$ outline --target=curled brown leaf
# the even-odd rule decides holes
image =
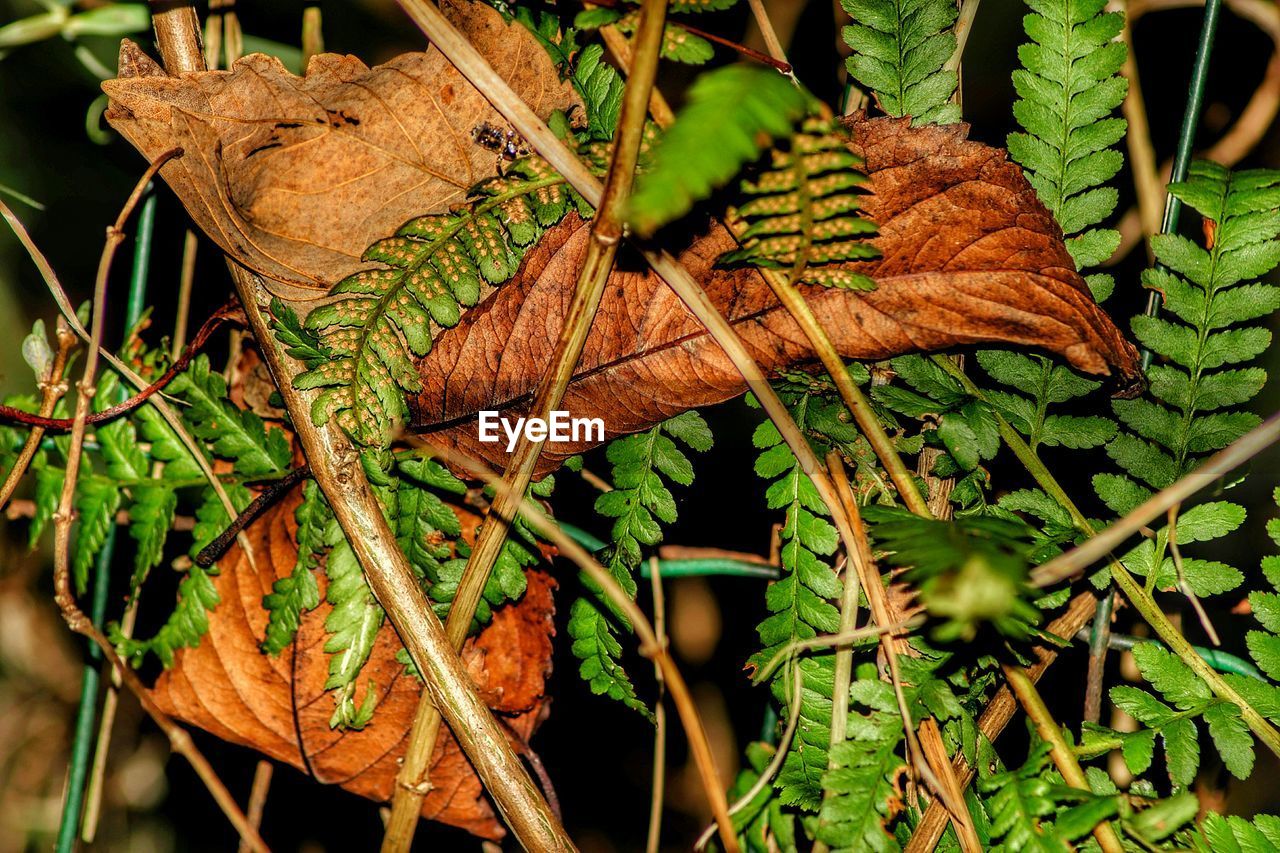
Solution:
[[[1136,351],[1094,301],[1065,248],[1060,229],[1005,152],[967,139],[965,125],[912,127],[905,120],[875,119],[851,122],[852,146],[864,158],[872,187],[863,209],[879,226],[880,258],[853,265],[879,285],[871,292],[803,288],[813,310],[843,357],[870,360],[972,344],[1012,344],[1055,352],[1077,368],[1093,374],[1115,373],[1123,389],[1140,380]],[[479,442],[475,415],[483,409],[523,413],[549,361],[589,239],[585,225],[574,216],[549,232],[528,256],[516,277],[438,338],[431,354],[419,363],[424,390],[416,400],[414,426],[437,442],[501,466],[507,461],[506,442]],[[700,324],[658,277],[633,260],[614,270],[562,407],[576,418],[603,418],[608,437],[643,430],[682,411],[728,400],[746,391],[743,379]],[[755,271],[717,269],[715,259],[735,245],[726,230],[714,225],[679,256],[742,337],[759,363],[770,373],[817,362],[805,336]],[[539,466],[543,473],[590,446],[589,441],[548,443]]]
[[[378,801],[389,800],[421,693],[421,684],[395,659],[401,644],[390,624],[384,625],[357,682],[357,698],[372,690],[377,702],[374,720],[361,731],[330,729],[333,701],[323,687],[328,675],[324,622],[331,608],[326,602],[304,615],[295,643],[276,658],[260,652],[268,617],[261,600],[277,579],[291,573],[296,555],[295,493],[246,530],[261,574],[256,573],[237,544],[221,562],[214,584],[222,602],[209,614],[209,630],[197,648],[179,650],[173,667],[160,676],[152,692],[165,712],[233,743],[244,745],[310,774],[318,780]],[[551,669],[555,582],[543,572],[529,572],[527,591],[518,603],[498,609],[486,630],[469,640],[461,655],[481,696],[505,724],[513,743],[526,743],[546,712],[545,683]],[[438,740],[431,771],[432,790],[423,803],[423,816],[495,840],[505,832],[484,793],[479,779],[447,729]],[[474,519],[464,517],[465,528],[474,531]],[[319,576],[322,599],[325,579]]]
[[[359,267],[363,250],[413,216],[441,212],[464,198],[470,186],[497,173],[498,154],[476,142],[476,130],[487,124],[503,135],[509,127],[487,100],[436,49],[402,55],[372,69],[353,56],[323,54],[312,58],[304,77],[296,77],[274,58],[255,53],[236,62],[230,70],[171,76],[128,40],[121,47],[119,78],[102,84],[111,101],[106,119],[148,159],[177,145],[187,153],[160,171],[197,223],[228,254],[248,268],[284,285],[320,292]],[[454,21],[541,118],[578,102],[570,84],[561,80],[550,58],[529,32],[483,4],[464,1],[444,4]]]

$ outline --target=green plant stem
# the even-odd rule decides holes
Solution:
[[[1100,599],[1090,628],[1090,650],[1083,715],[1084,721],[1092,723],[1099,723],[1101,716],[1103,674],[1105,670],[1106,652],[1111,646],[1111,621],[1114,607],[1115,591],[1110,589]]]
[[[1235,655],[1213,648],[1194,645],[1190,647],[1211,666],[1218,671],[1229,674],[1241,675],[1261,681],[1266,681],[1265,677],[1258,668],[1248,661]],[[1139,644],[1151,644],[1163,649],[1164,645],[1154,640],[1110,632],[1108,643],[1110,648],[1127,652]],[[1083,631],[1077,635],[1076,639],[1091,640],[1090,632]]]
[[[860,548],[859,553],[847,555],[840,602],[839,633],[846,634],[855,631],[859,598],[859,572],[854,568],[857,563],[867,567],[865,573],[870,575],[874,560],[866,538],[866,532],[841,459],[838,451],[832,450],[826,456],[828,471],[838,490],[848,494],[847,502]],[[828,770],[834,770],[837,766],[834,749],[846,740],[854,646],[852,642],[836,646],[833,677],[831,726],[828,745],[829,755]],[[829,790],[824,787],[822,799],[825,805],[829,796]],[[815,843],[815,849],[826,849],[825,841]]]
[[[71,853],[79,833],[89,768],[94,749],[96,710],[103,658],[101,651],[94,643],[89,644],[89,659],[84,668],[72,742],[67,780],[55,849],[59,853]],[[155,216],[155,193],[149,183],[138,221],[130,283],[125,312],[125,330],[132,330],[142,315],[146,298],[146,286]],[[117,530],[113,524],[109,529],[105,540],[95,562],[90,610],[90,619],[95,629],[101,631],[105,623],[111,564],[113,559]],[[127,396],[121,388],[121,397]]]
[[[1221,0],[1205,0],[1204,16],[1176,151],[1171,171],[1170,182],[1175,183],[1185,179],[1190,163],[1196,132],[1198,127],[1211,55],[1220,12]],[[1173,193],[1167,193],[1160,233],[1172,233],[1176,231],[1182,203]],[[1153,289],[1149,295],[1145,311],[1147,316],[1155,316],[1159,313],[1163,300],[1162,293]],[[1143,346],[1140,351],[1141,365],[1144,371],[1151,365],[1153,353]]]
[[[1091,790],[1074,752],[1063,736],[1061,729],[1048,710],[1030,677],[1020,667],[1004,666],[1004,673],[1009,684],[1035,726],[1040,737],[1050,744],[1053,762],[1069,786],[1085,791]],[[1102,821],[1093,829],[1093,835],[1104,853],[1123,853],[1123,845],[1109,821]]]
[[[1129,601],[1173,652],[1196,673],[1219,698],[1237,705],[1245,722],[1258,738],[1276,755],[1280,757],[1280,732],[1235,690],[1200,656],[1177,628],[1170,621],[1150,595],[1115,557],[1109,557],[1109,567],[1114,580]],[[998,412],[994,412],[1001,437],[1040,486],[1069,513],[1076,528],[1086,536],[1092,538],[1098,535],[1092,525],[1061,487],[1053,476],[1012,426]],[[934,357],[935,361],[962,384],[968,392],[979,399],[983,399],[982,391],[957,367],[944,358]],[[1280,414],[1269,420],[1280,424]]]
[[[544,420],[559,406],[583,350],[617,254],[622,235],[622,208],[630,193],[637,164],[650,95],[656,76],[666,17],[667,0],[645,0],[633,44],[632,69],[626,83],[612,154],[603,192],[591,229],[587,253],[550,365],[537,390],[529,415]],[[531,482],[544,442],[530,440],[527,434],[522,436],[506,468],[505,481],[508,487],[496,495],[462,575],[447,618],[446,631],[455,648],[461,649],[494,565],[506,541],[508,525]],[[393,801],[383,847],[384,853],[409,849],[428,784],[429,764],[438,735],[440,716],[424,692],[412,726]]]

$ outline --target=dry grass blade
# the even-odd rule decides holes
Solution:
[[[658,691],[654,709],[655,724],[650,812],[646,849],[647,853],[656,853],[660,850],[662,818],[665,798],[666,750],[666,711],[663,699],[665,692],[665,678],[661,667],[655,663],[655,675]],[[654,617],[654,629],[660,646],[665,648],[668,644],[666,628],[665,600],[657,557],[651,557],[649,565]],[[728,813],[733,814],[732,807]]]

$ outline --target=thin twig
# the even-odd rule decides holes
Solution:
[[[173,339],[171,345],[171,357],[176,361],[185,348],[190,312],[191,296],[193,291],[196,259],[199,242],[194,230],[189,229],[185,231],[179,285],[177,311]]]
[[[26,250],[39,271],[61,313],[71,327],[82,340],[88,341],[90,335],[78,318],[66,292],[44,254],[37,247],[26,229],[0,198],[0,214],[8,223]],[[178,414],[162,395],[157,394],[148,398],[148,403],[155,407],[189,453],[229,517],[235,517],[237,510],[213,469],[201,446],[187,428]],[[150,384],[118,358],[104,350],[101,355],[116,371],[139,390],[145,390]],[[241,537],[240,543],[251,565],[255,565],[254,552],[247,538]],[[164,19],[172,24],[181,21],[181,16]]]
[[[1071,747],[1066,741],[1058,724],[1051,715],[1027,673],[1020,667],[1006,665],[1003,669],[1007,680],[1042,739],[1050,744],[1052,760],[1068,785],[1087,792],[1092,790]],[[1114,828],[1109,821],[1103,820],[1095,826],[1092,833],[1104,853],[1123,853],[1124,848]]]
[[[654,628],[641,608],[621,587],[613,576],[580,545],[568,535],[532,501],[522,497],[516,509],[533,530],[556,546],[560,554],[571,560],[598,585],[611,602],[631,624],[638,639],[640,653],[660,666],[673,703],[676,707],[699,773],[701,783],[719,830],[725,853],[735,853],[740,850],[728,810],[728,805],[705,729],[686,683],[668,648],[660,643]],[[460,468],[491,486],[499,493],[510,490],[507,482],[481,462],[460,453],[448,451],[424,443],[440,460],[453,467]]]
[[[311,477],[310,467],[304,464],[286,472],[284,476],[272,481],[236,516],[228,527],[198,553],[194,560],[197,565],[207,568],[214,565],[226,552],[244,529],[270,507],[276,503],[298,483]]]
[[[89,414],[85,422],[90,425],[110,421],[138,407],[158,393],[187,368],[192,358],[202,350],[211,335],[224,323],[237,317],[240,310],[232,303],[228,303],[212,315],[202,326],[196,336],[159,378],[134,395],[119,403]],[[45,430],[65,431],[72,427],[73,419],[47,417],[44,413],[34,414],[0,404],[0,418]]]
[[[1176,504],[1167,510],[1167,544],[1175,569],[1178,588],[1189,601],[1203,629],[1214,646],[1221,646],[1220,638],[1206,611],[1187,581],[1182,555],[1177,540],[1177,516],[1180,505]]]
[[[788,707],[787,722],[781,737],[773,746],[774,754],[769,763],[749,789],[729,807],[729,816],[735,816],[750,804],[762,790],[768,786],[783,766],[800,719],[800,712],[803,684],[803,673],[799,666],[791,666],[793,686]],[[695,851],[702,851],[716,833],[716,824],[712,823],[705,827],[693,846]]]
[[[626,82],[611,158],[602,195],[590,228],[590,240],[571,303],[547,370],[540,382],[528,415],[545,421],[561,403],[588,337],[621,241],[623,207],[630,193],[641,146],[649,98],[657,72],[668,0],[646,0],[640,13],[631,73]],[[529,486],[545,441],[531,441],[527,433],[522,435],[506,468],[505,479],[508,488],[496,495],[461,577],[446,622],[446,630],[455,648],[461,649],[490,575],[507,537],[507,519],[515,517],[515,509]],[[382,848],[385,853],[409,850],[416,825],[439,726],[438,712],[421,704],[410,732]]]
[[[282,351],[259,305],[265,298],[263,284],[245,269],[229,261],[229,269],[264,360],[292,418],[297,438],[346,538],[350,542],[374,594],[385,611],[423,677],[426,690],[446,718],[454,734],[516,838],[526,848],[550,851],[566,851],[575,849],[558,819],[517,757],[506,734],[477,693],[389,527],[359,461],[358,452],[333,424],[316,427],[309,417],[311,397],[292,385],[301,366]],[[198,50],[198,22],[189,3],[174,4],[187,15],[153,18],[162,55],[176,55],[170,73],[204,64]]]
[[[1008,686],[1002,685],[981,713],[977,722],[980,735],[992,743],[1012,720],[1018,704]],[[905,853],[933,853],[945,831],[949,818],[941,801],[930,804],[905,849]],[[1079,632],[1095,612],[1096,600],[1091,592],[1086,591],[1074,597],[1068,604],[1066,610],[1046,627],[1046,633],[1058,636],[1072,636]],[[1058,647],[1043,645],[1035,649],[1036,660],[1026,671],[1033,682],[1038,681],[1060,653]],[[952,767],[963,789],[971,783],[976,774],[974,769],[966,762],[962,753],[957,753],[952,762]]]
[[[302,47],[302,67],[305,71],[309,63],[310,59],[324,52],[324,45],[321,7],[317,4],[309,4],[303,10],[301,43]]]
[[[174,750],[187,758],[232,824],[254,851],[266,851],[266,846],[240,810],[229,792],[187,734],[161,711],[132,670],[125,667],[113,647],[77,605],[72,587],[70,559],[73,506],[91,400],[96,390],[96,377],[104,328],[107,284],[116,249],[124,239],[124,225],[139,197],[161,163],[157,162],[148,168],[130,196],[113,225],[109,227],[95,282],[90,333],[82,377],[78,385],[74,422],[70,437],[66,470],[57,509],[54,514],[54,565],[55,599],[69,627],[95,642],[129,688],[168,737]]]
[[[70,352],[77,340],[63,318],[59,317],[56,322],[55,333],[57,348],[47,374],[39,380],[42,396],[39,414],[44,417],[51,416],[58,402],[69,389],[63,377]],[[45,428],[37,426],[30,431],[18,456],[0,488],[0,508],[5,508],[35,455],[44,436]]]
[[[655,663],[655,679],[657,686],[657,695],[654,705],[655,724],[651,786],[650,810],[646,849],[646,853],[658,853],[660,846],[662,818],[665,798],[666,752],[666,719],[663,701],[665,693],[665,679],[661,667]],[[657,565],[657,557],[650,557],[651,594],[653,599],[654,629],[660,647],[666,647],[668,643],[665,626],[665,602],[660,572]]]
[[[779,71],[782,66],[786,66],[785,74],[798,84],[782,45],[762,0],[748,0],[750,9],[770,56],[779,64]]]
[[[903,691],[898,656],[909,652],[909,646],[901,642],[899,634],[887,631],[881,635],[881,645],[900,713],[909,756],[919,775],[937,795],[950,813],[961,848],[966,853],[979,853],[982,849],[960,785],[949,762],[936,760],[937,755],[947,755],[937,727],[925,729],[925,736],[931,741],[928,752],[922,749]],[[846,479],[838,493],[845,515],[856,525],[850,561],[857,572],[875,624],[881,628],[900,622],[888,598],[868,546],[865,531],[861,530],[861,519],[854,495]],[[833,478],[842,477],[842,469],[839,474],[833,472]],[[935,761],[930,762],[929,755],[935,756]]]
[[[252,783],[247,814],[247,818],[252,826],[256,829],[260,828],[270,788],[273,772],[273,765],[271,761],[262,759],[257,762]],[[250,849],[242,839],[237,853],[250,853]]]
[[[967,42],[970,36],[979,5],[980,0],[965,0],[960,5],[958,17],[953,27],[953,31],[956,41],[956,46],[952,54],[943,66],[944,70],[959,72]],[[958,84],[957,91],[958,96],[960,88]]]

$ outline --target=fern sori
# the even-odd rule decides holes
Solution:
[[[690,410],[647,431],[612,441],[606,452],[612,467],[613,490],[598,496],[594,509],[603,516],[614,519],[606,567],[628,596],[636,596],[634,573],[642,561],[642,548],[657,545],[662,539],[661,523],[674,523],[677,513],[675,499],[664,479],[688,487],[693,481],[693,465],[680,445],[699,452],[709,449],[713,440],[709,429],[699,413]],[[631,626],[624,616],[585,575],[583,581],[593,595],[578,598],[572,605],[568,630],[573,639],[572,652],[580,661],[579,673],[595,693],[606,695],[648,716],[648,708],[637,696],[630,679],[620,663],[622,649],[616,637],[617,625],[629,630]]]
[[[876,257],[876,249],[864,239],[875,233],[875,224],[859,214],[860,200],[859,188],[867,179],[858,169],[861,163],[831,118],[809,117],[783,148],[772,150],[770,168],[758,177],[743,182],[741,190],[750,198],[735,211],[746,226],[741,233],[742,248],[722,255],[719,262],[788,270],[789,280],[856,290],[874,290],[874,280],[845,268],[842,262]]]
[[[435,328],[457,325],[463,308],[477,304],[485,286],[502,283],[514,275],[523,252],[536,241],[543,229],[561,220],[575,200],[562,178],[536,157],[514,163],[505,176],[488,180],[475,189],[472,204],[453,213],[418,217],[401,226],[396,235],[379,241],[367,249],[363,260],[381,265],[350,275],[331,288],[331,300],[309,312],[304,326],[315,334],[331,358],[312,367],[294,380],[298,388],[322,388],[310,411],[315,423],[326,423],[332,416],[358,444],[383,448],[408,414],[404,395],[422,390],[413,358],[430,352]]]
[[[1126,120],[1112,115],[1127,93],[1127,80],[1119,74],[1128,49],[1117,39],[1124,25],[1122,12],[1104,12],[1105,0],[1028,0],[1033,12],[1024,18],[1024,28],[1031,41],[1018,49],[1022,67],[1012,73],[1019,98],[1012,109],[1024,132],[1010,133],[1007,143],[1011,158],[1023,166],[1029,182],[1060,224],[1078,268],[1084,270],[1104,262],[1119,245],[1118,231],[1094,227],[1114,211],[1118,196],[1116,189],[1105,185],[1123,167],[1123,155],[1113,147],[1125,137]],[[1097,299],[1105,299],[1115,285],[1109,274],[1088,275],[1088,282]]]
[[[690,211],[694,204],[729,182],[745,164],[757,159],[768,141],[789,135],[794,125],[810,111],[812,97],[775,72],[743,65],[731,65],[700,75],[688,92],[688,101],[655,149],[651,168],[638,177],[636,188],[627,205],[627,218],[636,232],[646,236]]]
[[[848,74],[873,93],[880,108],[889,115],[899,117],[911,116],[914,124],[945,124],[960,120],[960,107],[951,101],[959,83],[956,71],[945,67],[956,49],[956,38],[951,29],[959,13],[954,0],[840,0],[844,10],[853,18],[853,23],[843,28],[843,38],[854,53],[847,61]]]
[[[1187,181],[1170,186],[1170,191],[1205,217],[1208,245],[1203,247],[1180,235],[1158,235],[1151,242],[1161,266],[1144,272],[1143,284],[1164,294],[1165,317],[1139,316],[1133,319],[1134,336],[1162,361],[1149,369],[1150,395],[1142,399],[1114,401],[1113,409],[1125,429],[1107,445],[1107,452],[1126,474],[1101,474],[1094,477],[1095,489],[1113,511],[1123,515],[1155,489],[1164,488],[1196,466],[1204,455],[1226,446],[1260,422],[1256,415],[1236,408],[1256,396],[1267,376],[1259,367],[1228,367],[1251,360],[1268,346],[1272,334],[1262,325],[1245,325],[1280,308],[1280,288],[1251,281],[1273,269],[1280,260],[1280,172],[1263,170],[1232,173],[1215,163],[1193,163]]]

